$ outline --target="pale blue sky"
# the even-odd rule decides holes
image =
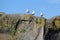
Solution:
[[[0,12],[4,12],[8,14],[17,13],[26,13],[26,9],[29,9],[30,11],[30,13],[34,10],[36,14],[34,15],[38,16],[40,16],[38,15],[42,12],[44,15],[44,17],[49,18],[54,17],[52,16],[60,15],[60,0],[0,0]]]

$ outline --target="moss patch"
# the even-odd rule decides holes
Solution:
[[[27,30],[23,29],[22,28],[21,33],[25,33],[26,31]]]

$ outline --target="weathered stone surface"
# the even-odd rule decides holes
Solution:
[[[48,19],[46,19],[42,17],[37,17],[31,14],[5,14],[6,13],[0,12],[0,34],[1,36],[0,36],[0,40],[55,40],[55,39],[57,40],[59,40],[59,37],[60,37],[60,32],[59,29],[60,29],[60,16],[56,17],[52,19],[52,22],[51,19],[48,20]],[[52,35],[52,32],[54,35]],[[51,38],[54,37],[54,39]],[[57,30],[55,30],[57,28]],[[50,39],[49,37],[51,37]],[[55,28],[55,27],[57,27]],[[49,36],[47,37],[47,36]],[[50,34],[51,34],[51,35]],[[56,36],[55,35],[56,35]],[[56,36],[57,36],[57,37]],[[56,37],[56,38],[55,37]],[[56,39],[57,38],[57,39]]]

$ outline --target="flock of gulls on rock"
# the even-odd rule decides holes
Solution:
[[[26,13],[30,13],[30,12],[27,8]],[[35,11],[32,11],[32,15],[36,14],[35,13]],[[43,13],[41,11],[40,16],[43,16]]]

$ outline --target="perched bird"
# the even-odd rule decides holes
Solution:
[[[27,8],[26,13],[30,13],[28,9]]]
[[[42,11],[40,14],[41,18],[43,15]]]
[[[35,13],[35,11],[32,11],[32,15],[36,14]]]

